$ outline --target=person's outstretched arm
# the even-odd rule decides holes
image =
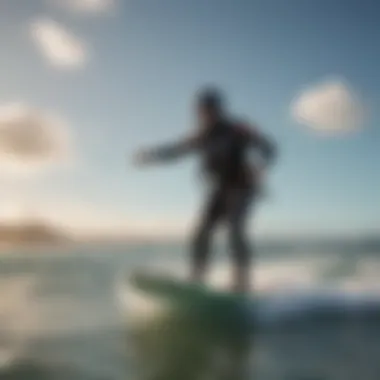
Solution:
[[[200,144],[200,138],[196,136],[185,138],[174,143],[162,145],[155,148],[141,150],[135,157],[135,162],[142,165],[161,162],[172,161],[176,160],[194,152],[197,150]]]

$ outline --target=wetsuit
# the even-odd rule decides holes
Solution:
[[[266,167],[272,161],[275,155],[274,144],[257,130],[242,122],[226,119],[222,119],[206,131],[192,138],[185,139],[177,143],[159,148],[154,153],[155,157],[162,160],[173,159],[192,153],[198,153],[201,158],[202,170],[210,184],[210,192],[205,204],[193,241],[192,260],[193,280],[201,279],[208,263],[210,239],[217,225],[221,222],[226,222],[229,228],[231,249],[238,282],[247,282],[251,256],[251,252],[245,232],[246,223],[249,210],[253,200],[260,191],[259,177],[254,165],[250,162],[250,153],[257,153]]]

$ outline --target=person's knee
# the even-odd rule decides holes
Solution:
[[[211,233],[211,229],[206,225],[202,225],[196,229],[194,234],[193,235],[192,240],[192,244],[195,249],[200,249],[204,246],[207,245],[210,238]]]
[[[193,236],[193,240],[197,241],[205,239],[208,235],[208,228],[204,225],[200,225],[202,226],[198,226],[194,232]]]

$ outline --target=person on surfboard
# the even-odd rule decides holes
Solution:
[[[199,92],[196,102],[196,109],[198,117],[198,128],[192,135],[176,142],[151,149],[144,149],[135,156],[135,163],[139,165],[145,165],[157,162],[171,161],[194,153],[201,157],[203,171],[209,185],[209,192],[193,239],[191,261],[191,280],[195,282],[202,282],[208,266],[211,238],[217,226],[222,222],[227,223],[234,267],[234,290],[238,292],[246,292],[249,288],[251,253],[245,229],[249,212],[253,201],[257,199],[261,193],[262,176],[267,168],[273,161],[276,155],[276,148],[274,143],[256,127],[244,121],[236,120],[228,114],[223,94],[216,88],[207,88]],[[257,152],[259,161],[254,164],[248,159],[251,151]]]

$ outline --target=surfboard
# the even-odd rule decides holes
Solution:
[[[196,318],[204,323],[210,322],[214,328],[219,325],[223,328],[227,323],[229,331],[236,329],[243,329],[246,331],[252,323],[252,317],[251,312],[253,299],[247,295],[213,289],[205,285],[195,284],[166,275],[140,272],[133,275],[130,280],[132,287],[139,291],[156,300],[168,303],[173,312],[174,308],[177,312],[187,313],[187,318]]]
[[[204,299],[215,301],[224,302],[233,304],[243,302],[248,300],[248,296],[243,294],[229,292],[216,290],[201,284],[192,283],[175,278],[166,275],[150,273],[137,272],[133,274],[130,280],[131,284],[137,289],[144,292],[149,293],[155,296],[180,300],[197,301],[201,301]]]
[[[166,275],[140,272],[133,275],[129,280],[129,285],[137,292],[163,306],[163,312],[149,319],[148,323],[141,323],[137,318],[137,325],[131,325],[130,330],[134,336],[133,343],[135,349],[137,362],[136,367],[142,370],[141,379],[176,379],[191,380],[205,376],[204,370],[216,378],[222,378],[220,373],[232,370],[227,368],[213,368],[216,353],[224,352],[227,357],[221,361],[225,364],[235,362],[234,366],[241,367],[241,362],[245,360],[251,346],[252,319],[249,310],[252,300],[246,295],[236,294],[218,290],[202,285],[194,284]],[[235,380],[240,380],[240,376],[232,376]]]

